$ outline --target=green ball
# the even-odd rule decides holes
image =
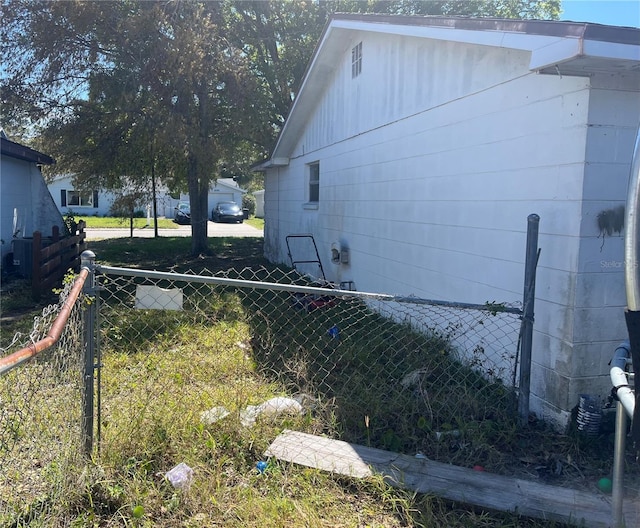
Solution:
[[[602,491],[602,492],[609,493],[612,491],[612,483],[611,479],[604,477],[598,481],[597,485],[598,489]]]

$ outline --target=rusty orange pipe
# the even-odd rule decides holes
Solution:
[[[53,323],[46,337],[19,350],[3,358],[0,358],[0,375],[4,374],[14,367],[48,349],[55,345],[60,339],[63,330],[71,314],[73,308],[82,290],[89,273],[89,269],[83,268],[76,278],[70,293]]]

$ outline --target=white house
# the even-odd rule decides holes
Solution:
[[[49,189],[60,212],[64,215],[70,212],[78,216],[108,216],[112,215],[111,209],[117,197],[115,193],[107,190],[97,189],[88,192],[76,190],[73,180],[73,175],[67,174],[54,175],[48,185]],[[178,200],[172,199],[166,190],[161,187],[157,192],[156,200],[158,215],[172,217],[174,208]],[[143,212],[147,213],[146,206]]]
[[[79,191],[75,189],[72,175],[56,175],[48,184],[49,189],[60,212],[64,215],[70,211],[79,216],[109,216],[116,196],[113,192],[99,189],[89,192]],[[241,205],[242,201],[242,196],[246,191],[242,190],[232,178],[223,178],[216,181],[211,187],[208,199],[208,209],[210,213],[219,201],[235,201]],[[180,201],[189,201],[188,195],[183,194],[178,198],[173,198],[170,192],[160,185],[156,195],[157,215],[172,218],[174,214],[174,209]]]
[[[75,189],[72,175],[66,174],[54,176],[48,184],[49,190],[61,214],[65,215],[70,212],[79,216],[108,216],[115,197],[112,193],[103,191],[94,190],[89,192],[79,191]]]
[[[247,191],[240,188],[236,181],[231,178],[220,178],[211,184],[208,196],[208,213],[210,219],[213,210],[219,202],[230,201],[235,202],[242,207],[242,197]],[[181,201],[189,201],[189,197],[186,193],[181,196]]]
[[[627,334],[624,320],[623,233],[608,221],[625,202],[634,142],[640,118],[640,30],[587,23],[348,14],[333,16],[320,39],[290,113],[271,156],[259,169],[265,172],[265,255],[274,262],[288,262],[285,238],[288,234],[313,233],[329,280],[350,281],[360,290],[472,303],[522,301],[527,215],[540,215],[540,256],[537,276],[531,407],[539,416],[563,425],[583,393],[609,395],[608,363],[616,346]],[[331,247],[350,250],[348,263],[331,263]]]
[[[4,264],[9,255],[13,253],[15,241],[33,237],[34,231],[40,231],[44,237],[51,236],[53,227],[57,226],[64,234],[64,221],[57,209],[47,187],[40,169],[40,165],[50,165],[56,163],[51,157],[18,143],[11,141],[2,133],[0,138],[1,146],[0,191],[0,268]]]

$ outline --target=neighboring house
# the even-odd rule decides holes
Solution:
[[[324,31],[270,159],[258,168],[265,172],[265,255],[274,262],[289,262],[285,236],[300,233],[313,233],[329,280],[353,281],[358,290],[473,303],[522,301],[527,215],[540,214],[540,256],[537,274],[531,405],[537,415],[565,425],[582,392],[607,397],[611,391],[607,364],[617,344],[627,337],[624,315],[623,236],[618,226],[601,225],[625,202],[635,137],[640,117],[640,30],[583,23],[540,21],[347,14],[333,16]],[[331,263],[331,247],[349,249],[348,263]]]
[[[49,184],[49,189],[61,214],[65,215],[70,211],[79,216],[111,216],[111,208],[116,198],[115,194],[109,191],[96,189],[91,192],[80,192],[74,189],[72,175],[57,175]],[[242,196],[246,191],[241,189],[232,178],[222,178],[212,184],[208,198],[208,216],[211,217],[211,212],[220,201],[234,201],[242,206]],[[188,194],[183,194],[178,198],[173,198],[168,190],[160,187],[156,194],[156,201],[158,216],[164,216],[168,218],[173,218],[175,208],[179,202],[189,202]],[[143,208],[145,213],[152,213],[150,206]]]
[[[50,191],[61,214],[65,215],[71,212],[78,216],[107,216],[115,197],[112,193],[95,190],[88,192],[82,192],[74,189],[73,180],[71,175],[56,175],[48,185]]]
[[[0,191],[0,248],[1,254],[0,267],[7,264],[6,260],[13,252],[14,241],[32,237],[35,231],[40,231],[44,237],[51,236],[53,227],[57,226],[64,234],[64,222],[48,190],[40,169],[40,165],[50,165],[56,162],[49,156],[10,140],[2,133],[0,138],[1,144]]]
[[[208,217],[211,218],[212,212],[213,210],[219,202],[227,201],[231,201],[235,202],[242,207],[242,197],[248,191],[242,190],[232,178],[220,178],[211,184],[208,196]],[[189,198],[187,194],[182,194],[180,200],[189,202]]]
[[[98,189],[88,192],[82,192],[75,190],[72,175],[56,175],[48,185],[52,195],[60,212],[65,215],[71,211],[76,216],[112,216],[111,209],[117,196],[114,192]],[[179,200],[170,198],[169,191],[160,187],[156,195],[156,201],[158,216],[165,216],[172,219],[174,213],[174,208]],[[146,214],[152,214],[151,204],[140,208]]]

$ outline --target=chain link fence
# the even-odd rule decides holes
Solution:
[[[46,306],[34,322],[29,334],[16,334],[10,344],[0,349],[0,464],[0,526],[26,526],[69,499],[70,492],[78,487],[79,477],[84,466],[82,459],[82,406],[83,384],[82,372],[83,344],[83,296],[70,300],[73,284],[67,284],[59,295],[59,303]],[[52,330],[63,313],[67,323],[58,340],[51,338]]]
[[[65,287],[58,304],[45,308],[28,335],[17,335],[2,352],[0,366],[0,525],[26,525],[93,496],[91,507],[110,510],[121,486],[91,473],[85,455],[92,453],[111,467],[123,467],[128,479],[164,471],[174,465],[176,436],[204,452],[195,457],[205,460],[216,446],[246,450],[235,455],[255,460],[284,428],[403,453],[418,453],[464,465],[473,452],[462,448],[466,438],[483,434],[489,446],[494,430],[516,415],[515,387],[521,310],[504,304],[468,305],[334,289],[287,269],[249,269],[219,273],[179,274],[96,266],[95,284],[78,294],[76,282]],[[233,481],[233,470],[220,460],[222,472]],[[96,433],[99,442],[86,441]],[[88,416],[95,404],[96,418]]]
[[[438,457],[438,450],[446,451],[446,461],[452,461],[452,443],[462,443],[468,434],[491,437],[504,422],[512,422],[517,414],[516,379],[522,311],[517,307],[498,303],[471,305],[332,289],[314,282],[296,272],[282,269],[230,271],[216,274],[184,275],[97,266],[100,295],[101,404],[99,422],[102,449],[117,445],[121,457],[134,459],[144,436],[163,437],[170,423],[182,423],[185,431],[199,423],[205,425],[235,419],[245,427],[274,414],[284,413],[282,425],[347,441],[398,452]],[[469,450],[460,450],[461,456],[469,456]]]

